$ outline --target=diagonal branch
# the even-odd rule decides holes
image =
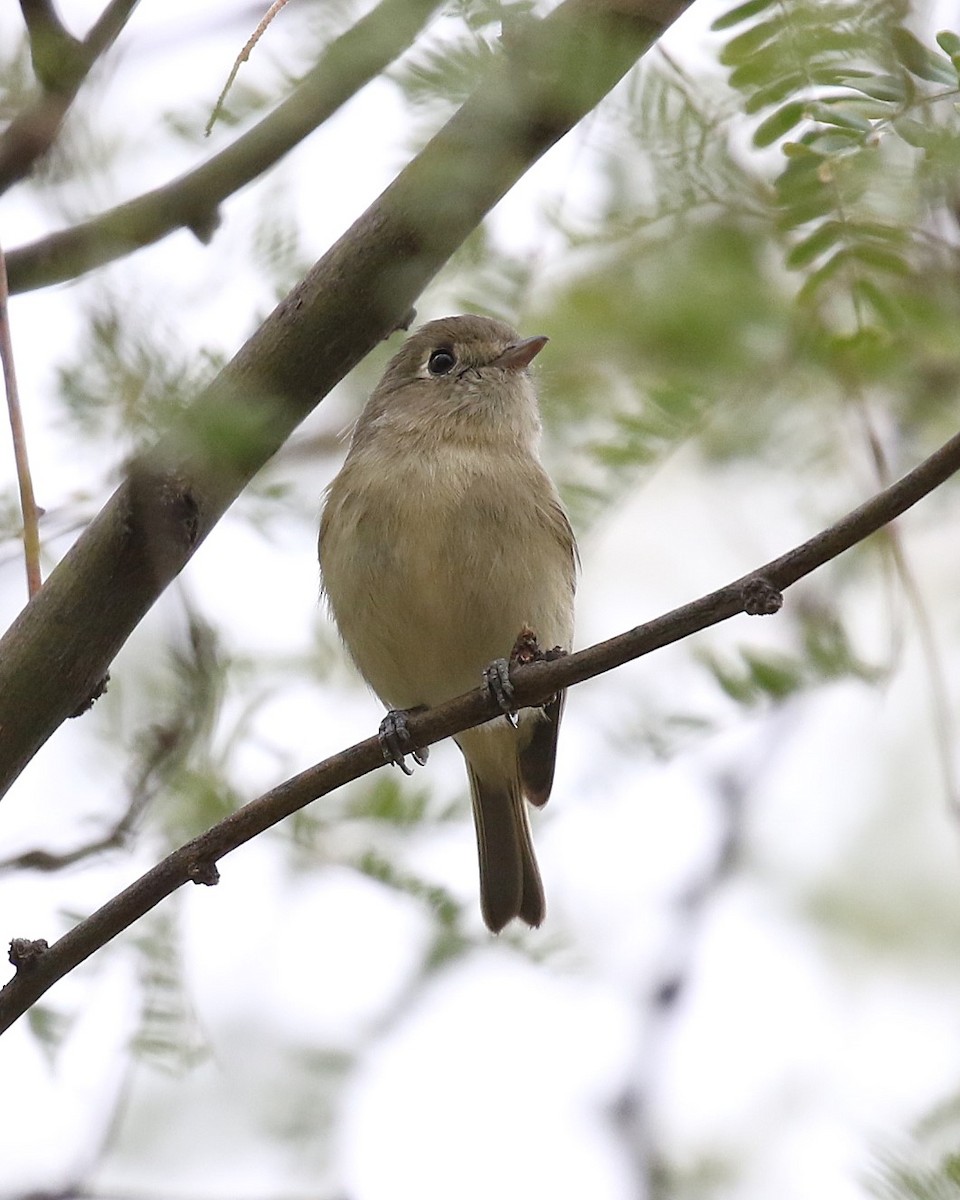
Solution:
[[[6,1029],[57,981],[188,881],[212,885],[218,881],[217,861],[309,803],[384,765],[379,739],[372,736],[275,787],[175,851],[53,944],[16,938],[10,949],[17,972],[0,992],[0,1032]],[[521,707],[541,705],[558,690],[594,677],[740,613],[776,612],[782,590],[881,529],[960,469],[960,433],[904,477],[814,537],[728,585],[620,635],[560,659],[513,668],[510,675]],[[501,716],[495,700],[485,689],[478,689],[407,719],[413,745],[421,749],[456,733]]]
[[[327,47],[319,61],[294,90],[275,110],[226,148],[182,176],[91,219],[7,253],[7,263],[11,292],[18,293],[62,282],[153,243],[186,226],[202,241],[209,241],[219,222],[218,208],[224,200],[272,167],[409,47],[440,0],[382,0],[378,6]]]
[[[467,236],[524,172],[604,97],[662,31],[646,14],[648,3],[664,9],[666,0],[566,0],[545,19],[534,22],[500,54],[473,95],[276,309],[216,379],[175,422],[158,444],[133,461],[121,486],[0,641],[0,795],[5,791],[52,732],[95,694],[121,645],[252,477],[329,390],[382,339],[403,323],[418,295]],[[678,16],[686,0],[673,0],[671,13]]]
[[[0,138],[0,194],[27,175],[38,160],[50,149],[79,90],[99,58],[110,48],[132,14],[139,0],[111,0],[83,41],[77,41],[67,33],[48,0],[21,0],[21,7],[30,39],[35,72],[42,86],[42,92],[36,100],[10,122]]]

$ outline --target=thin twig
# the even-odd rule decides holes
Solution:
[[[23,527],[24,552],[28,592],[31,599],[41,588],[39,513],[36,505],[28,457],[27,444],[16,378],[13,347],[9,316],[9,297],[4,252],[0,245],[0,353],[19,489]]]
[[[222,111],[226,97],[234,82],[242,64],[249,60],[250,55],[265,31],[275,16],[288,0],[275,0],[237,57],[214,107],[205,129],[205,136],[209,137],[213,127]]]
[[[17,973],[0,992],[0,1032],[6,1029],[57,981],[188,881],[209,884],[218,882],[217,861],[322,795],[385,765],[378,737],[371,737],[282,783],[179,848],[54,943],[15,939]],[[540,705],[559,690],[594,677],[743,612],[757,611],[756,599],[766,600],[765,611],[775,611],[779,592],[885,526],[960,469],[960,433],[903,478],[804,543],[728,585],[609,640],[558,659],[521,666],[510,672],[517,702],[523,707]],[[478,689],[407,719],[413,747],[421,748],[501,715],[496,702],[485,689]]]

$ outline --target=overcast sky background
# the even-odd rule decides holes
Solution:
[[[107,1195],[185,1197],[351,1196],[351,1200],[474,1200],[482,1197],[623,1200],[639,1196],[649,1150],[701,1178],[715,1170],[715,1195],[740,1200],[861,1200],[879,1149],[909,1148],[911,1125],[955,1093],[960,1075],[959,834],[947,811],[932,739],[927,684],[914,635],[909,632],[900,671],[881,689],[847,681],[803,696],[775,713],[743,714],[675,647],[577,689],[569,696],[553,801],[534,827],[550,908],[542,931],[486,938],[409,1002],[404,998],[431,932],[417,902],[336,865],[290,875],[279,839],[263,838],[222,862],[220,886],[177,895],[162,911],[183,928],[191,1024],[206,1056],[178,1075],[142,1063],[127,1074],[124,1049],[137,1026],[137,955],[115,947],[54,988],[49,1000],[74,1021],[54,1062],[22,1022],[0,1040],[0,1069],[8,1099],[0,1129],[0,1197],[69,1185],[112,1144],[95,1184]],[[77,336],[81,300],[137,279],[136,303],[180,344],[232,354],[274,302],[246,252],[264,192],[299,215],[308,257],[319,257],[404,163],[406,135],[390,85],[377,81],[259,183],[224,205],[224,224],[209,249],[184,232],[80,282],[13,299],[12,318],[39,502],[54,511],[101,478],[104,463],[69,436],[56,405],[56,362]],[[684,449],[583,538],[578,645],[611,635],[736,577],[809,535],[867,495],[864,470],[816,497],[792,469],[710,467]],[[230,3],[143,2],[130,23],[97,121],[133,146],[123,176],[61,201],[77,212],[95,211],[173,176],[198,158],[156,125],[174,92],[202,120],[256,18]],[[108,742],[149,721],[154,646],[184,618],[178,601],[165,598],[119,656],[108,702],[57,732],[1,806],[0,858],[32,846],[68,846],[108,818],[126,793]],[[305,653],[320,620],[314,531],[321,493],[337,463],[299,470],[304,515],[262,536],[228,515],[184,573],[190,594],[223,622],[231,645],[279,657]],[[375,730],[381,708],[343,669],[335,694],[294,684],[264,707],[245,755],[247,797]],[[0,876],[0,942],[62,931],[64,910],[87,913],[152,864],[149,845],[136,852],[52,877]],[[498,241],[542,254],[542,290],[564,271],[538,216],[550,196],[590,205],[589,148],[603,126],[595,119],[546,156],[492,217]],[[459,754],[437,747],[426,770],[442,794],[463,802],[464,820],[405,835],[399,860],[476,906],[475,848]],[[945,662],[957,661],[956,604],[960,570],[954,533],[933,502],[901,523],[917,576],[938,618]],[[648,705],[673,700],[719,723],[720,733],[661,764],[626,735]],[[60,223],[34,196],[19,188],[0,200],[0,240],[12,248]],[[240,76],[269,83],[272,62],[297,53],[301,16],[292,0]],[[889,593],[865,586],[856,617],[862,654],[889,648]],[[714,648],[778,644],[777,622],[741,618],[705,635]],[[708,21],[698,9],[669,33],[671,52],[703,67]],[[303,1097],[311,1063],[360,1051],[337,1092]],[[22,564],[5,559],[0,570],[0,614],[8,624],[23,603]],[[713,883],[735,798],[738,864]],[[86,30],[99,5],[65,0],[60,13],[73,32]],[[351,415],[335,396],[310,422],[317,431],[342,428]],[[444,314],[444,279],[418,305],[421,320]],[[0,10],[0,45],[17,35],[17,14]],[[817,905],[850,906],[849,928]],[[120,1090],[128,1098],[118,1127],[107,1126]],[[541,387],[549,387],[549,345],[540,364]],[[0,469],[12,479],[12,454],[2,445]]]

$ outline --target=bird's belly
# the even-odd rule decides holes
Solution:
[[[326,588],[341,634],[361,672],[386,705],[399,708],[436,704],[479,685],[483,667],[496,658],[508,656],[521,629],[528,626],[536,632],[542,647],[568,646],[572,635],[569,557],[553,539],[543,540],[528,514],[485,509],[472,498],[406,490],[402,504],[372,496],[354,515],[351,533],[324,551]],[[343,554],[350,555],[349,569],[336,561]]]

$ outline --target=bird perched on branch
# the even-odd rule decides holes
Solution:
[[[467,315],[432,321],[410,336],[392,360],[357,421],[345,464],[328,489],[320,525],[319,552],[325,593],[343,641],[364,678],[391,711],[380,728],[386,755],[403,765],[406,710],[433,706],[487,682],[507,715],[455,736],[466,761],[479,849],[482,914],[495,933],[515,917],[537,927],[545,916],[545,901],[523,798],[540,807],[550,797],[563,695],[512,718],[507,659],[526,645],[559,653],[571,646],[577,563],[576,542],[557,492],[538,458],[540,423],[536,391],[527,367],[548,341],[542,336],[523,338],[501,321]]]

